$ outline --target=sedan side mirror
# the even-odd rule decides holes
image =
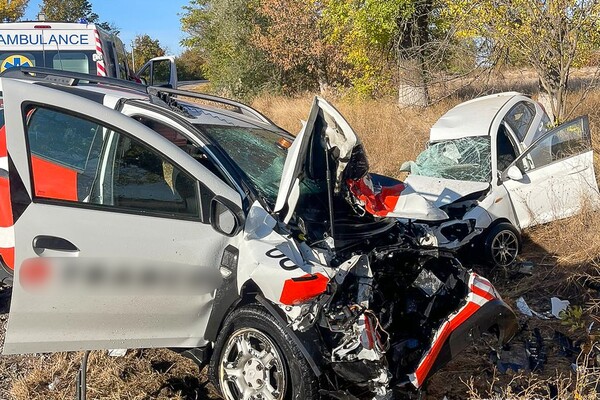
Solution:
[[[507,171],[506,176],[512,180],[516,181],[520,181],[523,179],[523,175],[519,168],[515,165],[512,165]]]
[[[243,224],[243,218],[241,210],[233,203],[226,199],[219,196],[212,199],[210,209],[210,218],[211,226],[218,232],[231,237],[236,236],[242,228]]]

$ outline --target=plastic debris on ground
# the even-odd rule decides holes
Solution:
[[[560,315],[561,312],[566,310],[570,304],[571,303],[567,300],[562,300],[556,297],[552,297],[551,300],[551,312],[553,316],[559,319],[562,319]]]
[[[544,365],[547,361],[547,355],[544,343],[539,329],[535,328],[533,331],[533,337],[528,340],[526,344],[527,353],[529,361],[529,369],[533,372],[542,372],[544,368]]]
[[[516,302],[517,309],[524,315],[531,317],[535,316],[541,319],[545,319],[545,320],[549,319],[548,317],[542,314],[531,309],[523,297],[519,297]]]
[[[532,276],[533,274],[534,262],[524,261],[518,264],[519,268],[518,268],[517,272],[522,274]]]
[[[554,331],[554,339],[558,346],[559,354],[569,359],[573,362],[575,361],[581,350],[580,345],[576,343],[570,338],[564,334],[558,331]]]
[[[57,387],[57,386],[60,382],[60,381],[59,377],[55,377],[53,381],[47,386],[50,391],[54,391]]]
[[[127,349],[111,349],[109,350],[108,351],[108,355],[111,357],[122,357],[126,355]]]
[[[528,366],[528,360],[525,347],[519,342],[504,346],[500,351],[493,351],[490,355],[491,362],[495,364],[499,372],[504,374],[510,371],[517,372],[521,370],[526,370]]]

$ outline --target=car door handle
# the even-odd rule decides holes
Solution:
[[[35,237],[32,244],[35,252],[38,256],[50,256],[54,254],[64,256],[77,256],[80,250],[71,242],[63,238],[52,236],[41,235]]]

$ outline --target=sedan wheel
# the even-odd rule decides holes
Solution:
[[[486,255],[489,260],[496,265],[504,267],[509,265],[515,262],[520,249],[520,240],[517,232],[509,223],[501,223],[493,228],[489,233],[486,240]]]
[[[492,252],[494,261],[499,265],[507,265],[513,262],[516,258],[518,251],[517,237],[510,231],[503,231],[495,237],[492,246]]]
[[[286,391],[286,374],[281,354],[271,339],[261,332],[252,328],[244,328],[235,332],[230,336],[222,353],[220,363],[221,367],[219,371],[219,383],[227,399],[282,399]]]

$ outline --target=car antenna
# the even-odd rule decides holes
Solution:
[[[327,185],[328,203],[330,226],[330,233],[331,241],[330,246],[335,256],[335,236],[334,213],[333,192],[332,179],[330,166],[329,151],[329,141],[325,136],[324,143],[324,149],[326,161],[326,179]]]

